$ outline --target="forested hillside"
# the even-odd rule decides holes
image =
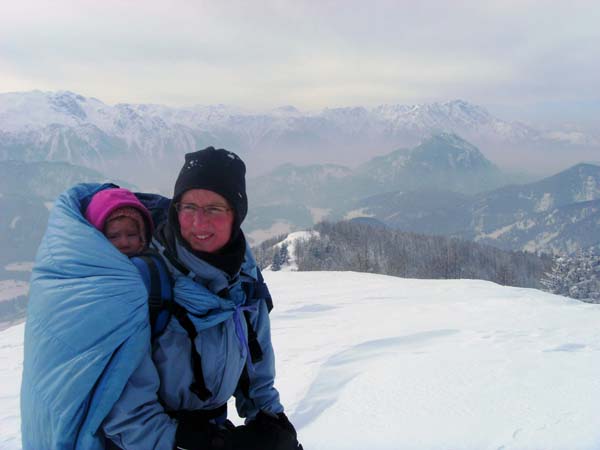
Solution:
[[[375,273],[411,278],[434,279],[479,279],[492,281],[504,285],[541,288],[540,280],[551,267],[553,261],[549,256],[517,251],[505,251],[492,247],[458,239],[403,232],[376,225],[347,221],[335,223],[322,222],[313,228],[319,234],[295,243],[294,247],[296,264],[299,271],[351,271]],[[276,268],[285,258],[280,247],[273,247],[277,240],[273,239],[256,248],[255,252],[260,265],[264,268],[276,263]]]

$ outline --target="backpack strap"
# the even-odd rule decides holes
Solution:
[[[185,309],[173,300],[172,280],[161,254],[155,251],[150,250],[130,259],[139,270],[149,293],[148,302],[152,335],[153,339],[159,336],[164,330],[172,314],[186,331],[191,342],[191,352],[192,368],[195,380],[188,388],[203,401],[208,399],[213,395],[206,387],[203,373],[201,357],[195,346],[195,340],[197,332]]]
[[[256,299],[263,299],[266,303],[269,314],[273,308],[273,303],[271,295],[265,282],[260,269],[257,268],[257,278],[252,282],[243,282],[243,288],[246,294],[247,300]],[[247,325],[248,341],[249,350],[252,363],[257,363],[263,360],[264,354],[260,345],[257,334],[252,324],[249,311],[244,311],[244,317]],[[238,388],[241,390],[245,397],[251,400],[249,395],[250,385],[250,379],[247,366],[244,366],[238,382]]]
[[[257,334],[251,322],[250,315],[250,311],[244,311],[244,317],[246,322],[247,328],[247,338],[249,351],[252,363],[254,364],[262,361],[264,355],[262,349],[258,340]]]
[[[185,329],[191,342],[191,355],[192,367],[195,381],[189,386],[190,391],[197,395],[199,399],[205,401],[209,399],[212,395],[211,391],[207,389],[204,378],[201,357],[195,345],[195,339],[198,334],[184,307],[175,302],[170,302],[170,309],[174,316],[182,327]]]
[[[131,262],[135,265],[141,275],[148,292],[148,305],[150,318],[151,334],[153,339],[162,334],[170,318],[169,304],[172,303],[173,298],[171,277],[161,256],[156,252],[149,250],[140,255],[130,258]]]
[[[256,291],[255,296],[258,298],[262,298],[266,301],[269,314],[271,312],[274,306],[271,294],[264,280],[262,273],[258,267],[257,270],[257,276]]]
[[[243,282],[242,286],[246,295],[247,303],[254,299],[263,299],[266,303],[269,314],[273,308],[273,301],[267,286],[261,272],[257,267],[257,276],[255,280],[248,282]],[[244,311],[244,316],[247,327],[247,336],[250,355],[252,363],[260,362],[263,358],[263,352],[260,346],[256,332],[251,322],[249,311]]]

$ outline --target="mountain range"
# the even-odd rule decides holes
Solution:
[[[359,202],[358,207],[362,215],[376,218],[389,226],[407,231],[454,236],[511,250],[543,251],[569,253],[595,245],[600,242],[598,231],[600,224],[600,166],[581,163],[559,173],[536,182],[519,185],[512,185],[470,196],[442,190],[433,190],[387,193],[367,198]]]
[[[442,191],[455,196],[473,194],[489,190],[514,182],[515,178],[503,172],[486,158],[478,148],[456,135],[448,133],[437,133],[413,148],[396,150],[386,155],[373,158],[355,169],[332,164],[301,166],[288,164],[281,166],[262,176],[249,179],[248,184],[249,197],[252,202],[246,227],[250,237],[256,242],[272,235],[288,232],[299,227],[308,227],[323,219],[334,220],[375,214],[364,209],[369,201],[374,208],[379,198],[371,202],[369,198],[399,191],[406,192],[420,191],[424,189]]]
[[[353,170],[339,165],[282,166],[266,175],[247,180],[251,206],[244,228],[251,243],[255,244],[273,236],[308,228],[322,220],[366,218],[400,230],[459,237],[509,250],[545,251],[567,253],[599,244],[597,229],[600,224],[600,165],[581,164],[536,182],[504,186],[510,179],[488,160],[473,146],[455,135],[438,134],[412,149],[398,151],[373,159]],[[2,264],[31,261],[44,230],[51,204],[59,193],[78,182],[101,182],[109,180],[105,175],[91,169],[62,162],[46,162],[0,161],[0,244],[4,250],[0,259]],[[120,185],[134,189],[132,185],[116,180],[111,180]]]
[[[363,107],[331,108],[313,112],[302,112],[290,106],[264,112],[255,112],[222,105],[197,106],[182,108],[148,104],[126,104],[108,105],[97,99],[66,91],[54,92],[33,91],[29,92],[0,94],[0,160],[14,159],[28,161],[63,161],[92,168],[145,187],[169,191],[185,153],[210,145],[227,148],[237,152],[246,160],[250,174],[261,175],[286,161],[296,164],[333,163],[353,166],[400,148],[412,148],[435,132],[456,133],[486,151],[486,158],[506,164],[518,155],[520,161],[537,159],[540,164],[548,161],[548,151],[554,151],[557,162],[564,163],[561,158],[582,159],[581,155],[600,142],[597,136],[565,130],[542,130],[521,123],[505,121],[495,117],[482,107],[461,100],[418,105],[384,105],[368,109]],[[569,145],[569,152],[564,152],[565,145]]]
[[[169,194],[184,153],[211,144],[235,149],[245,156],[249,168],[260,166],[262,175],[248,177],[250,211],[244,227],[252,244],[270,237],[308,227],[320,221],[367,216],[399,229],[456,236],[511,249],[570,251],[595,242],[597,166],[588,163],[533,184],[515,185],[527,181],[507,174],[487,157],[488,149],[465,137],[510,145],[525,141],[539,145],[566,140],[528,126],[495,118],[484,109],[460,100],[416,106],[389,105],[372,108],[334,108],[306,114],[290,106],[259,114],[221,105],[178,108],[155,105],[108,104],[70,92],[36,92],[0,94],[0,202],[5,206],[0,231],[8,246],[27,245],[26,231],[16,226],[19,220],[39,226],[47,216],[47,203],[74,182],[122,178],[140,185],[141,189]],[[340,160],[362,158],[362,162],[355,167],[323,162],[333,153]],[[286,160],[311,160],[309,165],[289,163],[269,169],[275,162],[271,150]],[[577,136],[572,145],[595,145],[594,136]]]

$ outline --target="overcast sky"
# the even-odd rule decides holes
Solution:
[[[503,118],[534,121],[578,121],[600,116],[600,2],[576,0],[562,1],[449,1],[368,1],[364,0],[320,1],[80,0],[22,0],[3,3],[0,19],[0,92],[31,90],[70,90],[108,102],[147,102],[178,105],[225,103],[257,110],[291,104],[305,110],[327,107],[444,101],[460,98],[486,107]]]

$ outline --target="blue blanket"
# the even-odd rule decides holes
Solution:
[[[58,198],[50,216],[48,227],[37,254],[31,280],[28,315],[25,332],[24,362],[21,395],[22,440],[24,449],[104,449],[104,439],[98,432],[100,425],[120,395],[128,379],[150,346],[150,336],[146,289],[136,267],[84,218],[81,211],[94,193],[108,186],[96,184],[83,184],[70,189]]]

